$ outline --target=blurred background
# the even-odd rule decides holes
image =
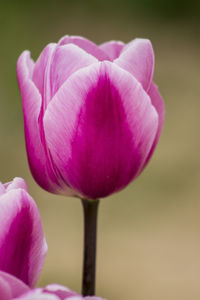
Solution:
[[[23,124],[20,95],[16,79],[16,61],[21,52],[26,49],[30,49],[34,60],[38,57],[45,45],[50,42],[55,42],[65,34],[82,35],[98,43],[113,39],[127,42],[136,37],[142,37],[151,39],[156,55],[155,80],[165,101],[166,115],[164,130],[154,156],[146,169],[140,177],[123,191],[101,201],[98,227],[97,294],[110,300],[132,299],[143,300],[177,300],[200,299],[200,183],[200,140],[199,136],[200,90],[200,8],[199,1],[170,0],[166,1],[156,0],[110,0],[36,1],[2,1],[0,5],[0,34],[1,38],[0,55],[0,181],[5,182],[16,176],[24,177],[28,183],[30,192],[38,204],[42,218],[49,249],[46,261],[38,285],[43,285],[54,282],[66,285],[80,292],[81,284],[82,252],[82,212],[79,200],[49,194],[36,185],[30,174],[26,158],[23,131]]]

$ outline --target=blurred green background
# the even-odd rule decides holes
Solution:
[[[111,1],[110,0],[72,1],[2,1],[0,5],[0,32],[1,36],[0,57],[0,134],[1,138],[0,155],[0,180],[6,182],[17,176],[24,177],[27,181],[30,192],[38,204],[42,218],[49,249],[46,261],[38,285],[43,285],[53,282],[64,284],[80,292],[82,253],[82,215],[81,206],[78,200],[51,195],[40,189],[32,179],[27,164],[24,141],[21,102],[16,79],[16,61],[21,52],[29,48],[35,60],[47,43],[56,41],[65,34],[82,35],[98,43],[113,39],[127,42],[136,37],[150,38],[154,47],[156,59],[155,80],[165,100],[166,116],[164,130],[155,154],[147,168],[139,178],[123,191],[101,201],[99,219],[99,225],[97,271],[97,294],[110,300],[134,299],[141,300],[177,300],[200,299],[200,205],[199,201],[200,189],[200,141],[199,132],[200,94],[199,90],[200,82],[200,1],[161,0]]]

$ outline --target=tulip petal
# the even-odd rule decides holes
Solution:
[[[6,192],[6,189],[4,185],[0,182],[0,196]]]
[[[55,299],[57,299],[64,300],[72,297],[76,297],[76,296],[80,297],[77,293],[68,289],[68,288],[61,285],[55,284],[51,284],[43,288],[39,288],[34,290],[29,294],[34,295],[53,295],[59,297]],[[82,298],[83,297],[79,298],[82,299]]]
[[[41,111],[42,102],[40,93],[34,83],[29,79],[30,75],[28,67],[28,62],[30,59],[30,53],[27,51],[23,52],[18,61],[17,68],[17,73],[22,99],[23,110],[24,120],[24,126],[26,145],[28,160],[31,171],[34,178],[39,185],[43,188],[51,192],[59,192],[61,188],[61,184],[62,178],[59,183],[58,180],[60,177],[51,162],[51,159],[48,155],[48,151],[44,137],[43,130],[42,117],[43,115]],[[65,193],[71,195],[71,191],[65,186]]]
[[[117,58],[118,58],[121,52],[125,45],[123,42],[119,41],[109,41],[104,43],[99,46],[109,57],[111,61],[112,61]]]
[[[32,79],[34,83],[37,87],[42,97],[44,110],[45,110],[46,107],[48,103],[51,98],[51,89],[49,76],[50,68],[52,57],[56,48],[56,44],[52,43],[52,44],[47,45],[42,52],[35,64],[35,66],[33,72]]]
[[[0,271],[0,300],[10,300],[14,299],[33,300],[84,300],[82,299],[89,300],[106,300],[95,296],[91,296],[83,297],[75,292],[74,292],[63,286],[55,284],[51,284],[44,288],[37,288],[32,290],[21,281],[14,277],[6,273]]]
[[[28,292],[30,289],[27,285],[23,284],[25,283],[15,277],[7,273],[0,271],[0,300],[10,300],[23,294]]]
[[[28,188],[26,183],[24,179],[17,177],[15,178],[10,182],[4,184],[5,190],[7,192],[14,189],[19,189],[19,188],[24,190],[27,191],[28,191]]]
[[[51,293],[57,296],[62,300],[69,298],[67,297],[77,296],[78,294],[76,292],[72,291],[66,287],[65,287],[61,285],[55,284],[51,284],[42,289],[42,292],[45,293]]]
[[[73,74],[59,90],[50,103],[44,115],[44,127],[47,143],[55,163],[66,182],[80,194],[90,198],[95,198],[104,197],[126,186],[139,172],[143,165],[150,150],[156,134],[158,125],[158,116],[156,111],[152,105],[149,97],[135,78],[127,72],[115,65],[109,62],[103,62],[92,65]]]
[[[26,191],[20,188],[13,189],[0,196],[0,217],[1,221],[0,234],[0,270],[15,276],[31,287],[35,284],[39,276],[46,254],[47,249],[40,217],[36,204]]]
[[[52,290],[52,293],[50,293],[43,290],[45,289],[35,289],[25,294],[18,298],[16,299],[31,300],[84,300],[82,299],[89,300],[106,300],[99,297],[94,296],[90,296],[84,297],[78,294],[74,292],[72,293],[74,294],[64,293],[58,295],[55,291],[55,294]],[[64,287],[62,287],[62,288],[64,292]],[[2,300],[4,300],[3,298]]]
[[[56,296],[56,295],[39,293],[38,295],[37,291],[34,290],[30,292],[26,294],[25,294],[15,300],[19,299],[24,300],[59,300],[61,299]]]
[[[88,296],[84,297],[84,300],[105,300],[107,299],[99,298],[101,297],[91,296]]]
[[[58,43],[58,45],[65,45],[70,43],[74,44],[78,46],[87,52],[95,57],[100,61],[106,60],[110,60],[108,55],[94,43],[85,38],[78,36],[64,36]]]
[[[158,88],[153,82],[151,85],[148,93],[151,99],[152,103],[156,110],[158,114],[159,119],[158,122],[158,128],[156,136],[154,142],[147,158],[144,167],[145,167],[149,161],[154,151],[160,137],[164,122],[165,112],[164,103],[162,98],[160,94],[159,93]]]
[[[28,81],[27,80],[32,78],[32,75],[34,67],[34,63],[30,56],[30,52],[28,51],[24,51],[20,56],[17,63],[17,77],[20,88],[20,90],[23,86],[24,82]]]
[[[95,57],[89,54],[77,46],[72,44],[69,44],[58,47],[55,51],[54,56],[52,60],[51,69],[51,85],[52,95],[54,95],[62,84],[65,82],[70,75],[79,69],[87,66],[98,61]]]
[[[12,299],[12,296],[9,285],[4,279],[0,277],[0,300],[8,300]]]
[[[145,39],[136,39],[131,42],[125,46],[119,57],[113,62],[117,64],[117,65],[131,73],[143,86],[143,87],[147,92],[149,88],[152,81],[154,69],[154,55],[151,43],[149,40]]]

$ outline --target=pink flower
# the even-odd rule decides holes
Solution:
[[[34,201],[27,192],[27,187],[25,181],[20,178],[16,178],[11,182],[4,184],[0,183],[0,300],[22,299],[27,300],[62,300],[66,299],[73,300],[79,300],[83,299],[81,296],[65,287],[54,284],[49,285],[44,288],[33,289],[38,278],[46,256],[47,248],[40,217],[37,207]],[[84,300],[101,300],[99,297],[85,297]]]
[[[25,181],[20,178],[15,178],[13,181],[5,184],[0,183],[0,270],[16,277],[21,280],[30,287],[33,287],[36,283],[43,265],[47,250],[47,245],[45,240],[40,216],[36,205],[34,201],[27,192],[27,187]]]
[[[20,280],[16,277],[4,272],[0,272],[0,300],[12,300],[16,299],[27,300],[106,300],[99,297],[93,296],[82,297],[82,296],[76,293],[61,285],[53,284],[48,285],[44,288],[31,289]]]
[[[159,139],[164,119],[164,108],[163,101],[153,81],[154,65],[154,55],[151,42],[145,39],[136,39],[127,44],[121,42],[111,41],[98,46],[86,39],[77,36],[71,37],[65,36],[56,44],[47,45],[36,62],[31,59],[29,51],[24,51],[18,60],[17,69],[18,80],[22,97],[26,145],[30,168],[35,179],[41,187],[51,192],[69,195],[76,195],[93,199],[106,196],[123,188],[141,173],[149,160]]]

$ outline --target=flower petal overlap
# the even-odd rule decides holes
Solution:
[[[26,145],[29,164],[34,178],[41,187],[53,193],[86,197],[93,199],[105,197],[124,188],[141,173],[151,157],[158,142],[164,122],[164,103],[153,81],[154,65],[154,52],[150,41],[146,39],[136,39],[127,44],[119,41],[110,41],[99,46],[82,37],[74,36],[65,36],[56,44],[47,45],[35,64],[32,60],[28,51],[23,52],[18,60],[17,69],[18,80],[22,97]]]

